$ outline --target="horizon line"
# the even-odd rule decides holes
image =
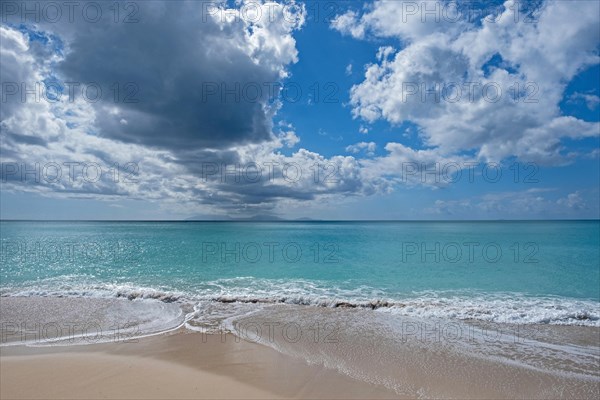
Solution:
[[[353,220],[349,219],[327,220],[323,219],[267,219],[263,220],[243,219],[219,219],[213,220],[207,219],[189,220],[183,219],[175,220],[165,219],[159,220],[143,219],[137,220],[115,219],[6,219],[0,218],[0,222],[167,222],[171,223],[175,222],[182,223],[209,222],[246,222],[250,223],[255,222],[279,222],[283,223],[290,222],[298,222],[302,223],[319,222],[382,222],[380,223],[393,222],[536,222],[559,221],[600,221],[600,218],[551,219],[442,219],[438,220],[434,219],[392,219],[388,220],[384,219],[357,219]]]

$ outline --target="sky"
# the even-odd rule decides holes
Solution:
[[[435,220],[512,219],[600,219],[600,1],[308,1],[174,1],[70,2],[2,1],[0,26],[1,130],[0,218],[7,219],[163,220],[214,219]]]

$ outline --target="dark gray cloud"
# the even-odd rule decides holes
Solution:
[[[252,45],[249,41],[247,25],[242,20],[229,24],[222,24],[211,17],[202,1],[153,2],[136,2],[135,23],[114,23],[114,14],[107,6],[102,8],[102,18],[94,23],[84,20],[77,11],[84,8],[86,3],[82,1],[76,10],[74,21],[70,22],[65,14],[57,23],[49,23],[43,19],[36,25],[48,35],[55,34],[64,38],[64,58],[54,65],[54,73],[63,82],[70,83],[65,88],[64,96],[82,97],[86,89],[90,100],[97,97],[97,86],[103,91],[95,105],[97,133],[104,137],[132,143],[178,151],[186,149],[219,148],[271,140],[272,118],[273,109],[267,104],[272,85],[281,79],[280,73],[288,61],[270,60],[262,62],[252,57]],[[234,95],[221,96],[221,88],[235,89],[237,84],[239,94],[243,88],[261,87],[260,93],[253,91],[250,98],[236,99]],[[3,15],[3,19],[18,24],[20,15]],[[125,19],[124,2],[121,6],[120,20]],[[19,1],[20,7],[34,7],[33,2],[26,6]]]
[[[47,147],[47,141],[42,138],[34,136],[14,133],[7,133],[6,138],[12,142],[17,142],[32,145],[42,146]]]
[[[225,36],[212,18],[203,18],[201,2],[176,2],[165,7],[140,3],[140,22],[131,24],[116,24],[109,22],[89,24],[74,37],[64,61],[59,66],[61,73],[67,78],[79,82],[98,82],[105,92],[112,94],[109,86],[119,83],[122,97],[128,94],[132,102],[118,102],[121,113],[117,115],[110,114],[115,98],[103,99],[108,107],[100,109],[97,121],[102,135],[124,141],[177,150],[193,148],[221,148],[237,144],[270,140],[271,119],[263,109],[265,97],[253,102],[237,102],[232,98],[222,100],[220,95],[208,95],[207,90],[222,83],[233,89],[236,82],[245,85],[251,82],[274,82],[279,78],[274,71],[257,64],[244,52],[235,45],[235,35],[243,34],[243,29]]]

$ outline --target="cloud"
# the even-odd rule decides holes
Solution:
[[[585,209],[586,207],[585,203],[580,193],[578,191],[569,194],[564,198],[560,198],[557,202],[558,205],[565,206],[571,209],[578,210]]]
[[[62,82],[93,83],[106,95],[93,102],[77,89],[74,96],[61,96],[56,102],[43,98],[22,100],[19,92],[3,101],[1,120],[4,161],[22,170],[39,168],[37,175],[25,180],[20,173],[3,176],[3,190],[31,191],[59,197],[99,196],[105,199],[124,196],[128,198],[202,205],[214,212],[263,212],[273,209],[279,200],[303,201],[341,193],[360,194],[362,184],[351,160],[343,157],[332,160],[302,149],[287,157],[278,153],[280,148],[293,148],[301,141],[291,125],[273,126],[272,119],[278,108],[277,92],[264,91],[255,101],[234,101],[238,93],[221,95],[221,90],[254,85],[264,88],[286,78],[288,65],[299,60],[292,33],[304,24],[304,7],[285,8],[276,3],[264,3],[260,18],[229,18],[237,9],[211,3],[210,13],[205,7],[208,3],[188,1],[169,4],[154,2],[140,4],[139,23],[115,24],[110,13],[98,23],[80,21],[21,26],[18,15],[4,15],[1,36],[3,95],[6,83],[31,89],[51,79]],[[212,179],[203,174],[202,166],[242,170],[250,164],[302,166],[304,176],[292,179],[280,173],[275,177],[264,176],[258,182]],[[87,164],[100,166],[106,173],[114,165],[135,165],[137,178],[134,182],[116,181],[106,174],[100,179],[81,179],[82,168]],[[56,163],[65,170],[64,162],[76,164],[80,179],[39,179],[45,167]],[[128,82],[134,84],[136,102],[115,101],[113,88]],[[308,167],[315,163],[336,168],[334,180],[314,180]],[[39,38],[61,38],[63,48],[57,51],[54,43]],[[218,85],[217,92],[207,96],[203,91]]]
[[[596,109],[600,104],[600,97],[596,95],[587,93],[583,93],[575,92],[569,97],[569,101],[575,103],[582,101],[586,104],[587,108],[592,111]]]
[[[3,161],[24,168],[58,162],[67,171],[64,162],[77,164],[79,175],[86,164],[99,166],[107,173],[96,179],[24,180],[19,175],[3,176],[2,190],[34,192],[58,198],[131,199],[160,203],[165,209],[173,208],[193,214],[241,216],[286,214],[289,209],[302,209],[308,205],[339,204],[340,199],[391,192],[396,186],[445,186],[426,172],[437,164],[452,165],[516,155],[527,159],[557,162],[561,158],[561,138],[597,137],[598,125],[560,114],[557,106],[567,81],[580,70],[596,62],[593,22],[586,9],[573,17],[582,23],[568,28],[552,19],[565,10],[543,9],[547,19],[527,27],[466,23],[440,25],[409,23],[393,27],[396,2],[376,2],[361,15],[351,13],[334,21],[335,28],[359,38],[378,36],[393,39],[393,46],[380,46],[375,62],[366,68],[364,81],[351,89],[351,104],[355,116],[371,123],[381,119],[397,124],[409,119],[419,125],[424,148],[418,149],[394,141],[384,145],[384,155],[375,156],[376,142],[361,142],[345,147],[349,155],[326,156],[300,146],[301,136],[290,123],[272,123],[281,105],[269,88],[288,79],[290,65],[300,60],[294,35],[304,25],[305,9],[299,5],[292,19],[278,3],[264,2],[261,19],[229,18],[250,1],[235,4],[186,1],[139,3],[139,23],[115,24],[109,12],[95,25],[83,21],[21,25],[18,17],[0,25],[2,82],[24,84],[28,89],[51,81],[80,83],[71,100],[66,87],[58,101],[21,99],[20,94],[10,95],[2,104],[0,116]],[[486,102],[480,94],[471,102],[425,104],[416,95],[402,101],[402,81],[456,82],[475,80],[500,83],[503,90],[537,78],[542,96],[539,103]],[[97,102],[84,97],[85,89],[91,83],[101,88],[103,95]],[[553,200],[553,205],[576,209],[577,197]],[[250,102],[247,96],[256,85],[264,90]],[[341,134],[318,133],[334,141],[342,140]],[[135,179],[115,179],[115,164],[121,174]],[[366,135],[370,128],[363,124],[358,131]],[[547,28],[557,24],[559,35]],[[123,101],[130,94],[137,102]],[[494,57],[503,59],[493,64],[488,61]],[[484,199],[491,208],[493,199]]]
[[[599,62],[598,47],[600,5],[596,2],[581,1],[577,2],[550,1],[532,12],[539,17],[535,23],[520,17],[515,23],[514,12],[517,6],[510,0],[505,2],[500,14],[479,20],[444,18],[427,17],[423,12],[407,13],[407,6],[416,2],[377,1],[360,16],[352,11],[337,17],[332,24],[332,28],[359,38],[366,37],[366,32],[380,38],[398,39],[406,44],[400,51],[384,45],[377,54],[377,62],[367,65],[363,82],[352,87],[350,97],[354,116],[371,123],[381,119],[395,125],[410,121],[421,127],[420,137],[424,146],[436,148],[443,154],[456,154],[466,151],[475,152],[478,158],[493,161],[513,156],[542,164],[560,164],[566,162],[562,140],[596,137],[600,134],[600,124],[562,115],[559,106],[567,84],[579,72]],[[447,4],[441,2],[419,3],[424,8]]]
[[[40,98],[41,83],[44,78],[47,66],[43,59],[36,57],[36,47],[35,43],[30,43],[27,36],[16,30],[0,26],[0,65],[2,72],[2,105],[0,113],[0,122],[2,129],[2,138],[8,143],[13,141],[46,146],[49,141],[54,140],[66,130],[66,123],[55,116],[57,106]],[[33,89],[35,94],[28,94],[29,98],[24,98],[25,92],[23,88]]]
[[[359,23],[358,18],[358,13],[351,10],[343,14],[336,16],[332,21],[332,27],[346,34],[349,34],[355,38],[359,38],[360,39],[364,38],[365,32],[365,28],[364,24]]]
[[[350,153],[352,153],[356,154],[365,151],[368,156],[373,156],[377,146],[375,142],[361,142],[359,143],[355,143],[357,144],[347,146],[345,150]]]
[[[361,40],[369,35],[377,37],[399,37],[407,41],[416,40],[436,32],[441,33],[457,32],[463,29],[466,24],[461,15],[457,3],[447,3],[437,0],[427,0],[418,2],[407,0],[397,1],[376,1],[360,16],[356,11],[350,10],[343,14],[337,15],[332,21],[332,28]]]
[[[565,218],[571,218],[576,215],[582,215],[581,211],[586,211],[588,217],[598,218],[600,211],[597,205],[593,207],[589,207],[584,200],[584,194],[578,191],[566,195],[557,199],[553,195],[554,190],[550,189],[533,188],[528,190],[496,192],[473,197],[447,200],[436,200],[433,206],[426,208],[425,212],[431,215],[459,218],[483,219],[496,218],[500,214],[502,218],[533,219],[542,217]],[[589,192],[585,196],[594,197]]]
[[[54,66],[54,74],[63,82],[76,82],[82,85],[80,90],[75,90],[76,97],[81,97],[85,86],[91,83],[101,88],[102,96],[94,105],[96,127],[101,135],[124,142],[175,150],[190,148],[224,148],[234,144],[255,143],[272,140],[272,118],[279,105],[271,100],[277,96],[277,83],[287,76],[286,67],[298,59],[292,32],[303,25],[304,7],[297,7],[298,17],[293,20],[283,17],[283,6],[273,3],[262,10],[261,18],[237,18],[230,20],[223,16],[238,9],[209,10],[206,1],[177,1],[166,5],[160,2],[139,3],[139,23],[115,23],[107,9],[99,22],[93,23],[82,21],[40,24],[40,28],[51,34],[61,35],[65,40],[64,56]]]
[[[196,214],[199,209],[206,214],[237,216],[270,215],[309,201],[329,202],[340,196],[370,195],[386,189],[385,179],[370,181],[363,176],[360,163],[353,157],[335,156],[329,158],[301,148],[289,155],[280,154],[280,150],[297,146],[301,142],[292,125],[284,122],[268,129],[265,140],[254,141],[247,137],[230,136],[227,140],[218,141],[215,132],[196,131],[192,123],[185,132],[156,131],[157,126],[145,132],[128,130],[143,124],[147,118],[168,118],[162,111],[172,108],[171,98],[141,97],[147,104],[143,107],[155,107],[158,116],[148,116],[138,105],[124,106],[107,101],[92,103],[81,97],[70,98],[63,96],[53,103],[45,99],[23,101],[15,94],[2,108],[2,154],[4,163],[18,169],[18,173],[8,174],[3,170],[2,190],[32,192],[59,198],[93,198],[111,201],[121,198],[136,199],[170,205]],[[30,31],[23,32],[3,25],[1,42],[3,79],[7,82],[24,82],[29,88],[53,75],[52,68],[57,68],[64,74],[64,64],[72,62],[69,55],[52,61],[55,65],[48,66],[33,53]],[[165,78],[154,86],[161,87],[171,84],[185,84],[177,79]],[[173,112],[183,118],[191,117],[185,113],[203,105],[191,103],[187,110]],[[282,55],[286,45],[263,46]],[[93,172],[95,167],[102,172],[98,178],[85,175],[86,168]],[[123,60],[125,69],[139,65],[138,60]],[[186,87],[172,87],[182,92],[182,99],[193,85],[187,83]],[[61,170],[62,179],[54,179],[56,166]],[[107,125],[106,119],[113,119],[118,128]],[[217,143],[210,146],[200,145],[200,140]],[[69,166],[73,166],[74,178],[68,177]],[[214,68],[220,68],[221,59],[217,56]],[[36,171],[33,175],[22,176],[25,170]],[[253,58],[259,59],[265,56],[253,51]],[[73,42],[66,40],[66,44],[72,53]],[[50,178],[43,173],[50,167]],[[133,179],[124,179],[133,171]],[[262,68],[260,62],[252,68]],[[121,174],[121,179],[115,179],[115,174]],[[257,166],[261,172],[257,180]],[[267,71],[276,64],[270,63]],[[206,115],[206,125],[211,123]],[[131,136],[120,136],[124,132]]]
[[[453,175],[460,172],[464,169],[469,169],[469,164],[477,164],[474,159],[462,156],[446,156],[437,149],[425,149],[415,150],[401,143],[389,142],[385,147],[387,154],[383,156],[360,161],[365,170],[364,174],[372,179],[384,179],[391,184],[407,187],[414,186],[425,186],[435,188],[446,186],[455,180]]]

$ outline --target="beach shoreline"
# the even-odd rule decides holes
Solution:
[[[597,398],[600,393],[600,376],[597,367],[600,357],[600,328],[587,326],[528,325],[406,317],[379,310],[288,305],[254,305],[217,302],[190,310],[189,305],[148,300],[36,297],[1,297],[0,394],[1,399],[66,398],[207,398],[236,399],[290,398],[313,399],[464,398]],[[147,322],[163,315],[167,315],[159,325]],[[138,317],[137,324],[129,327],[134,316]]]

